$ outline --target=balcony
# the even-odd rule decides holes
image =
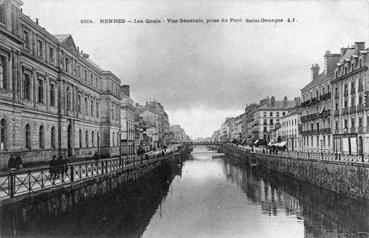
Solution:
[[[320,113],[320,117],[322,118],[329,117],[331,114],[331,110],[324,110],[324,111]]]
[[[314,104],[318,102],[318,100],[319,102],[318,97],[313,98],[311,100],[311,104]]]
[[[331,128],[323,128],[319,130],[320,134],[330,134],[331,132]]]
[[[309,100],[306,101],[301,103],[301,107],[308,107],[310,105],[311,101]]]
[[[307,117],[305,116],[303,116],[300,118],[301,122],[306,122],[307,121]]]
[[[302,131],[302,135],[309,135],[318,134],[319,133],[318,130],[305,130],[307,131]]]
[[[356,113],[356,106],[351,106],[350,108],[350,112],[351,114]]]
[[[358,113],[359,112],[365,111],[364,110],[364,106],[365,105],[361,104],[356,106],[358,108],[356,109]]]
[[[331,93],[328,93],[321,95],[320,98],[321,101],[325,100],[329,100],[331,97]]]

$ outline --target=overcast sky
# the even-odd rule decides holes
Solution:
[[[124,84],[130,84],[132,98],[139,103],[155,99],[161,102],[168,113],[171,124],[180,124],[191,137],[210,136],[214,130],[218,129],[226,116],[235,116],[242,113],[246,105],[258,101],[263,97],[275,95],[279,100],[285,95],[290,99],[300,95],[300,89],[310,81],[310,64],[317,62],[323,67],[323,56],[326,50],[336,53],[341,47],[351,45],[356,41],[365,41],[369,43],[369,0],[321,1],[205,1],[193,0],[189,1],[173,0],[168,1],[152,0],[123,1],[111,0],[24,0],[23,12],[33,19],[39,18],[39,24],[53,34],[72,34],[76,44],[104,69],[110,70],[120,78]],[[98,24],[101,18],[149,19],[186,18],[281,18],[285,21],[289,18],[295,18],[297,23],[274,23],[165,24]],[[80,19],[92,19],[96,24],[81,24]]]

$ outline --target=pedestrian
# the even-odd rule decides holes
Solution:
[[[56,170],[59,176],[61,174],[62,179],[64,176],[63,160],[63,156],[59,156],[59,157],[56,162],[57,162],[56,164],[57,168]]]
[[[15,169],[16,167],[16,161],[13,154],[11,154],[9,159],[8,162],[8,169]]]
[[[56,157],[54,154],[52,158],[49,162],[49,170],[50,178],[54,180],[56,177],[56,167],[55,169],[57,161],[56,162]]]
[[[19,169],[24,167],[22,160],[22,157],[21,159],[20,155],[19,153],[15,159],[16,170],[17,169]]]

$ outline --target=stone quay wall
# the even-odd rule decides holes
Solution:
[[[241,149],[231,145],[225,144],[220,147],[220,151],[224,153],[238,158],[245,161],[246,163],[250,163],[251,159],[257,161],[259,165],[266,168],[277,172],[300,180],[305,181],[338,194],[348,196],[355,199],[363,200],[369,199],[369,165],[365,164],[356,164],[348,162],[316,160],[312,159],[300,159],[278,156],[270,154],[254,153],[242,150]]]

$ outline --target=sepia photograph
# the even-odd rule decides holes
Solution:
[[[0,237],[56,237],[191,238],[369,238],[369,0],[11,0],[0,0]]]

